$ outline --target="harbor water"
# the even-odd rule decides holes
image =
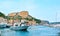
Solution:
[[[1,33],[0,31],[0,36],[60,36],[60,28],[57,28],[45,26],[39,26],[41,25],[37,26],[32,26],[28,27],[27,31],[17,31],[11,30],[8,28],[4,29],[0,29]]]

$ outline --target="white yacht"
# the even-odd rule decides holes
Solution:
[[[1,22],[0,24],[0,28],[5,28],[6,27],[6,23]]]
[[[28,30],[26,29],[30,26],[27,26],[27,25],[23,23],[19,24],[20,23],[16,23],[9,29],[18,31],[22,30],[20,31],[24,30]]]
[[[11,27],[6,24],[8,23],[1,22],[0,24],[0,28],[6,28]]]

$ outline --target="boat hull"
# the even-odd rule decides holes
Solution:
[[[11,30],[22,31],[28,30],[26,29],[30,26],[14,26],[16,27],[11,27]]]
[[[8,28],[11,27],[5,24],[0,24],[0,28]]]

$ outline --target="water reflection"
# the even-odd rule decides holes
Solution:
[[[58,32],[58,36],[60,36],[60,32]]]
[[[55,28],[42,26],[34,26],[32,27],[32,26],[27,29],[29,31],[15,31],[8,29],[4,29],[0,29],[0,32],[2,30],[1,35],[2,36],[60,36],[60,28]]]
[[[1,36],[28,36],[29,32],[27,31],[19,31],[7,30],[2,30],[1,32]]]

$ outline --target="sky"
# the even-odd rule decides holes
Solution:
[[[50,22],[60,22],[60,0],[0,0],[0,12],[5,13],[3,14],[8,15],[10,13],[15,12],[28,11],[30,15],[41,20],[46,20]]]

